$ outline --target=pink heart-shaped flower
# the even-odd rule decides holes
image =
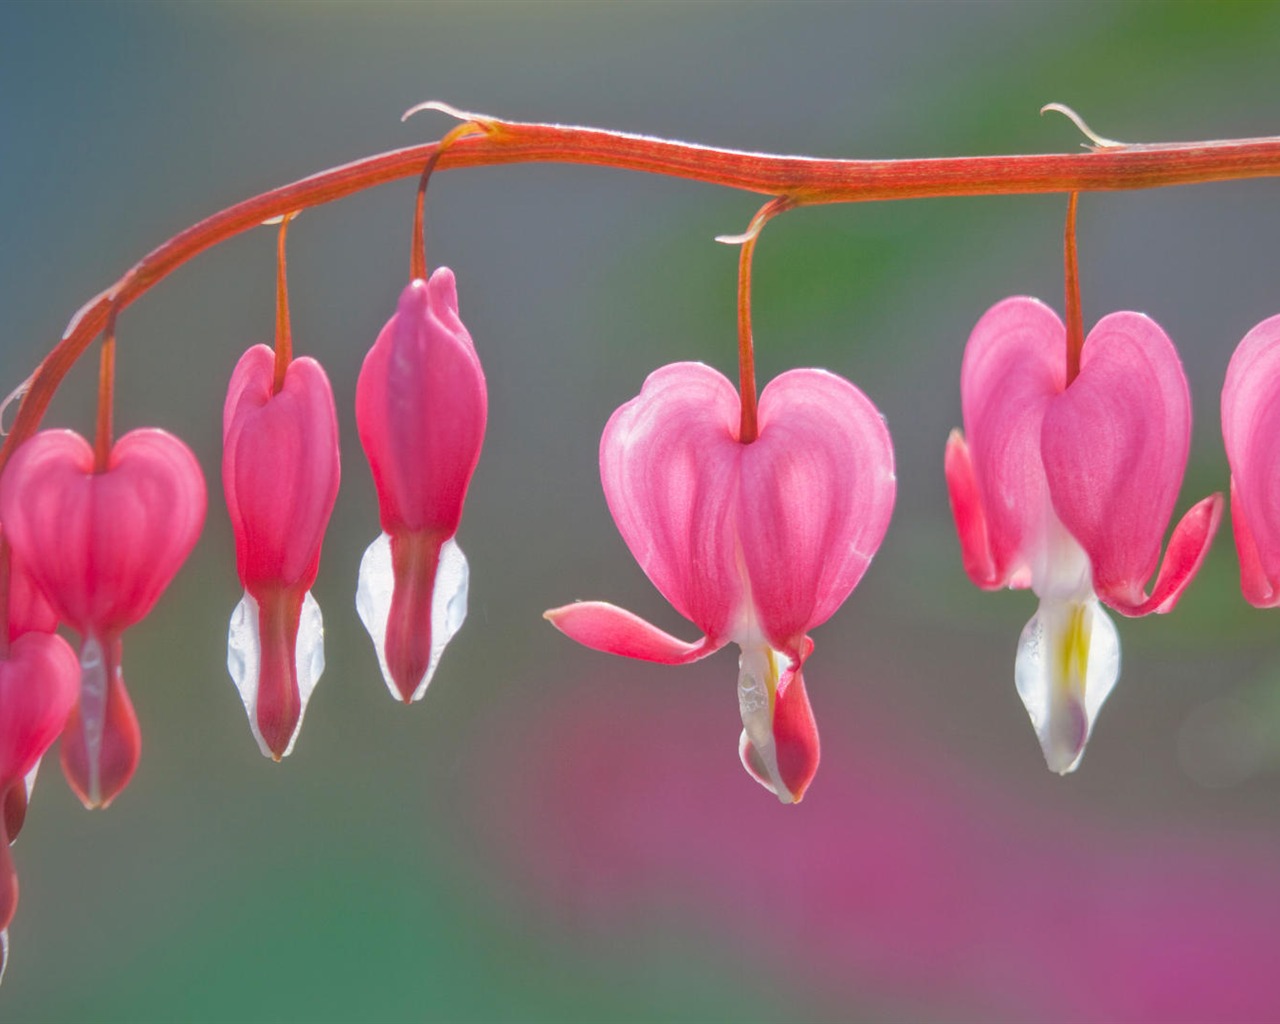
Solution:
[[[191,550],[203,524],[206,496],[199,465],[185,443],[159,429],[139,429],[122,436],[112,448],[107,470],[95,473],[93,449],[73,430],[43,431],[20,446],[0,480],[0,515],[15,553],[53,605],[60,619],[82,634],[114,635],[145,617]]]

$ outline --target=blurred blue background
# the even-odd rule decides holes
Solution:
[[[856,380],[887,416],[898,454],[899,503],[886,543],[856,594],[818,634],[806,675],[824,743],[824,764],[802,807],[782,808],[741,772],[731,652],[680,670],[625,663],[575,647],[541,621],[541,610],[578,598],[608,598],[692,638],[635,566],[611,523],[599,488],[595,453],[604,420],[661,363],[696,358],[733,372],[736,251],[711,240],[743,229],[760,200],[705,186],[602,169],[522,166],[442,174],[431,187],[428,256],[457,271],[463,314],[484,361],[492,400],[488,436],[458,540],[472,561],[471,612],[421,705],[392,702],[353,609],[356,568],[378,520],[351,413],[357,369],[406,277],[413,184],[400,182],[303,215],[289,233],[295,345],[327,366],[338,400],[345,475],[315,592],[326,614],[328,663],[294,754],[278,767],[260,757],[225,669],[226,620],[240,596],[218,474],[222,393],[237,357],[272,334],[274,231],[253,232],[197,259],[120,318],[118,429],[163,424],[197,449],[211,489],[203,542],[155,613],[126,637],[126,674],[144,731],[142,768],[108,813],[84,813],[49,762],[15,853],[23,888],[0,1019],[17,1021],[640,1020],[1270,1020],[1280,1015],[1280,618],[1244,605],[1227,532],[1175,615],[1119,622],[1125,669],[1076,776],[1050,776],[1012,685],[1013,650],[1034,598],[973,590],[961,569],[940,468],[947,431],[960,422],[958,372],[968,330],[995,300],[1027,292],[1061,307],[1061,197],[987,198],[801,210],[770,225],[756,255],[755,326],[763,381],[792,366],[822,365]],[[330,165],[442,135],[444,117],[398,115],[428,97],[515,119],[584,123],[746,149],[868,158],[1075,150],[1076,129],[1035,112],[1046,101],[1073,103],[1102,134],[1131,141],[1277,134],[1280,9],[1270,4],[334,3],[7,4],[0,8],[0,392],[25,379],[76,308],[162,239],[221,206]],[[1280,306],[1277,183],[1264,181],[1083,198],[1079,236],[1086,323],[1118,308],[1150,312],[1180,346],[1196,404],[1193,453],[1178,511],[1229,482],[1216,416],[1220,384],[1236,341]],[[93,359],[62,391],[48,422],[92,427]]]

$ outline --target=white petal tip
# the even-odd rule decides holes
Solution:
[[[1120,673],[1120,647],[1115,628],[1094,597],[1083,601],[1043,599],[1037,613],[1022,631],[1015,664],[1015,683],[1035,730],[1048,768],[1058,775],[1071,774],[1079,765],[1100,709],[1114,687]]]
[[[422,699],[437,668],[444,649],[465,621],[468,601],[469,567],[465,556],[453,537],[441,546],[431,598],[431,649],[428,667],[407,702],[394,680],[386,658],[386,635],[395,583],[389,534],[383,533],[367,549],[360,564],[356,600],[357,612],[372,640],[384,680],[393,698],[398,702],[412,703]]]
[[[299,736],[308,703],[325,668],[323,619],[319,606],[309,591],[304,596],[295,649],[295,666],[299,698],[298,720],[282,755],[273,751],[262,735],[258,722],[257,705],[261,663],[261,644],[259,630],[259,605],[247,591],[234,610],[230,622],[228,638],[228,670],[240,694],[253,736],[263,756],[277,762],[291,754]]]

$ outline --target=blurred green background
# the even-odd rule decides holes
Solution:
[[[612,526],[599,487],[595,453],[604,420],[661,363],[694,358],[733,371],[736,251],[711,240],[743,229],[760,200],[696,184],[599,169],[530,165],[444,174],[431,186],[428,255],[457,271],[463,314],[485,363],[492,412],[459,540],[472,564],[470,616],[420,705],[392,702],[353,609],[356,569],[378,519],[352,416],[356,371],[405,280],[413,186],[402,182],[303,215],[289,233],[295,345],[327,366],[338,401],[345,474],[315,593],[326,615],[328,663],[294,754],[279,767],[260,758],[225,669],[226,621],[240,595],[218,473],[221,397],[237,357],[272,334],[274,231],[253,232],[195,260],[121,318],[117,426],[166,425],[197,449],[211,489],[203,542],[154,614],[127,636],[125,671],[144,731],[143,763],[131,787],[106,814],[82,811],[49,761],[15,854],[23,888],[0,1019],[17,1021],[662,1020],[1269,1020],[1280,1014],[1280,617],[1244,605],[1227,532],[1175,615],[1119,622],[1125,669],[1076,776],[1050,776],[1012,685],[1013,650],[1034,598],[975,591],[962,573],[940,469],[946,434],[960,420],[958,374],[967,332],[995,300],[1027,292],[1061,307],[1061,197],[968,199],[802,210],[772,224],[756,253],[755,324],[763,381],[792,366],[822,365],[854,379],[886,414],[898,451],[898,507],[886,543],[853,599],[819,632],[806,673],[824,744],[824,764],[802,807],[780,808],[738,766],[733,654],[679,670],[625,663],[572,646],[540,620],[541,610],[578,598],[609,598],[688,638],[693,635],[641,575]],[[77,308],[153,245],[220,206],[324,167],[443,134],[447,120],[399,113],[428,97],[516,119],[585,123],[745,149],[871,157],[1075,150],[1076,129],[1035,111],[1049,100],[1074,104],[1102,134],[1134,142],[1280,133],[1280,7],[1249,4],[425,3],[37,3],[0,6],[0,392],[25,379]],[[1181,348],[1196,404],[1193,454],[1178,512],[1229,481],[1216,418],[1219,389],[1233,346],[1254,323],[1280,311],[1277,183],[1268,181],[1084,197],[1080,237],[1086,321],[1125,307],[1153,314]],[[88,359],[61,394],[49,421],[90,430],[94,381]]]

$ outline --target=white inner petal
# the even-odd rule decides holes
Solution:
[[[790,662],[785,656],[773,650],[764,641],[750,642],[741,648],[739,663],[738,695],[740,712],[744,728],[739,744],[740,758],[750,774],[785,803],[792,803],[791,793],[781,779],[777,761],[777,752],[773,734],[773,710],[780,671],[784,671]]]
[[[103,649],[98,639],[91,633],[84,638],[80,654],[81,683],[79,701],[86,752],[88,775],[88,797],[91,805],[96,806],[101,803],[100,784],[100,766],[107,705],[108,676]]]
[[[247,591],[233,612],[228,635],[228,670],[239,692],[247,714],[252,733],[263,755],[274,759],[275,755],[261,735],[256,708],[260,682],[261,646],[259,627],[259,605]],[[300,702],[299,717],[282,757],[292,752],[301,728],[307,705],[325,666],[323,620],[319,605],[308,590],[303,601],[295,650],[295,666]]]
[[[1120,671],[1120,646],[1114,625],[1091,593],[1085,600],[1043,598],[1036,614],[1025,627],[1020,638],[1015,665],[1016,685],[1040,742],[1048,767],[1061,775],[1076,770],[1099,711],[1113,688]]]
[[[446,646],[464,622],[467,610],[469,571],[467,560],[455,539],[451,538],[441,548],[431,599],[431,650],[428,668],[412,694],[413,702],[423,697]],[[393,697],[398,700],[402,698],[389,670],[386,658],[386,634],[394,586],[390,536],[383,532],[366,550],[360,566],[356,599],[357,611],[374,644],[382,674]]]
[[[42,758],[36,760],[34,765],[24,778],[24,783],[28,801],[30,801],[34,788],[38,774]]]

